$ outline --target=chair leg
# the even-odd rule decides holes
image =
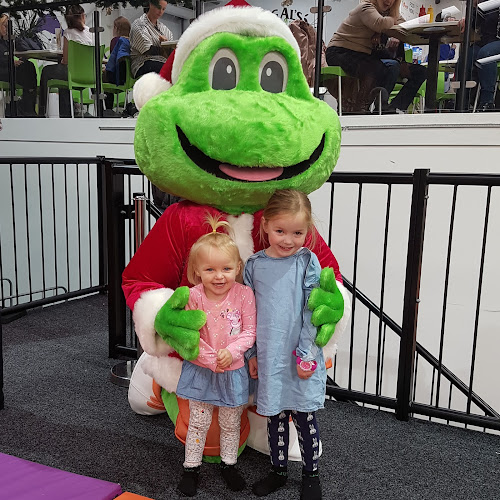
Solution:
[[[342,92],[341,77],[339,74],[338,79],[338,102],[339,116],[342,116]]]
[[[476,112],[478,102],[480,93],[480,84],[478,81],[476,95],[474,101],[473,112]]]

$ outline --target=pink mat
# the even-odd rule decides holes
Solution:
[[[89,500],[111,500],[122,493],[121,485],[105,481],[67,472],[0,453],[0,500]]]

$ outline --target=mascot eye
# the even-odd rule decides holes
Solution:
[[[288,78],[288,66],[285,58],[280,52],[270,52],[264,56],[259,69],[259,74],[260,84],[263,90],[273,93],[279,93],[284,91],[286,87]]]
[[[234,52],[225,48],[219,50],[214,56],[210,64],[209,71],[209,78],[211,87],[216,90],[229,90],[235,88],[239,80],[240,69],[238,60]]]

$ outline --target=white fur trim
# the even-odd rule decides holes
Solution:
[[[133,319],[137,336],[144,351],[153,356],[164,356],[174,351],[170,346],[166,344],[156,332],[154,327],[154,323],[157,313],[174,292],[170,289],[162,288],[147,291],[141,294],[140,298],[136,301],[133,311]]]
[[[246,213],[239,216],[228,215],[227,220],[234,232],[234,240],[238,247],[243,262],[245,263],[250,256],[254,253],[254,247],[252,235],[252,231],[254,222],[254,218],[252,214],[246,214]]]
[[[169,89],[173,85],[157,73],[151,72],[144,75],[134,84],[133,91],[133,96],[135,104],[138,109],[141,109],[148,100],[153,97]]]
[[[186,59],[198,44],[215,33],[224,32],[259,37],[277,36],[286,40],[294,49],[300,58],[300,50],[298,44],[291,31],[285,23],[273,13],[258,7],[238,7],[228,6],[212,10],[198,17],[181,36],[177,45],[172,70],[172,84],[176,82]]]
[[[145,361],[143,367],[144,372],[149,375],[163,388],[167,391],[175,393],[177,389],[178,382],[180,377],[182,366],[182,361],[176,357],[166,356],[154,357],[150,356]]]
[[[323,350],[325,361],[329,358],[333,360],[338,348],[338,344],[341,339],[350,319],[351,311],[351,302],[347,291],[343,284],[337,281],[337,286],[343,297],[344,301],[344,313],[342,317],[336,326],[334,334]]]

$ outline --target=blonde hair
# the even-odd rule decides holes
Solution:
[[[260,228],[260,235],[261,243],[268,244],[267,235],[264,230],[264,223],[278,216],[285,215],[295,216],[299,214],[303,214],[306,223],[308,236],[310,234],[310,241],[306,246],[310,248],[314,247],[316,243],[316,230],[314,226],[314,220],[312,214],[312,210],[310,201],[306,194],[300,191],[291,189],[283,189],[274,192],[263,211]]]
[[[201,283],[201,279],[196,272],[196,267],[199,254],[202,249],[216,249],[226,254],[233,259],[236,265],[240,267],[236,277],[236,281],[242,282],[243,263],[237,246],[232,238],[233,232],[230,224],[226,221],[220,220],[220,216],[214,216],[207,214],[205,221],[212,229],[212,231],[200,237],[192,246],[189,255],[187,269],[187,278],[190,283],[194,285]],[[229,233],[219,232],[216,231],[220,228],[224,228]]]

